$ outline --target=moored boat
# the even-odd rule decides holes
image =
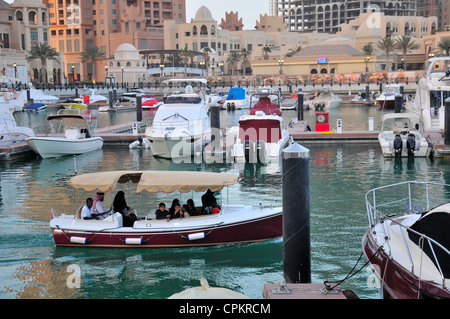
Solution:
[[[231,88],[229,91],[228,95],[223,104],[223,108],[228,110],[232,110],[249,109],[251,104],[250,100],[251,100],[247,93],[247,91],[243,88]]]
[[[268,163],[274,161],[278,161],[282,151],[292,140],[288,131],[283,123],[282,112],[278,105],[273,104],[270,97],[273,93],[258,93],[251,96],[254,97],[259,97],[258,102],[250,108],[248,115],[241,116],[237,127],[230,128],[228,134],[236,136],[232,151],[232,155],[236,162],[259,163]],[[274,100],[280,100],[279,98]]]
[[[314,99],[310,102],[310,107],[314,108],[316,111],[320,111],[332,109],[339,107],[340,104],[342,100],[340,97],[333,93],[331,89],[326,88],[322,88],[318,90],[317,94]]]
[[[369,227],[363,237],[362,244],[364,253],[375,275],[375,282],[383,299],[401,299],[450,298],[450,238],[448,230],[450,226],[450,205],[444,195],[449,191],[450,185],[431,182],[410,181],[391,185],[379,187],[370,191],[366,195],[366,204]]]
[[[219,213],[186,217],[168,220],[164,219],[156,219],[154,212],[157,208],[156,202],[153,206],[149,205],[146,210],[152,213],[141,216],[137,213],[138,217],[130,227],[124,227],[122,214],[118,212],[102,220],[83,220],[78,213],[74,215],[58,214],[53,208],[50,226],[56,246],[104,247],[130,248],[143,247],[148,248],[205,246],[242,243],[262,241],[282,236],[282,213],[281,208],[254,208],[250,206],[222,203]],[[176,191],[182,193],[203,192],[209,189],[213,192],[219,191],[223,188],[237,183],[240,175],[232,174],[201,172],[149,171],[113,171],[87,174],[75,176],[68,183],[71,187],[88,192],[113,192],[121,183],[136,183],[136,194],[148,193],[153,194],[163,193],[170,194]]]
[[[103,147],[103,138],[95,136],[96,124],[96,117],[89,114],[80,114],[80,112],[74,110],[70,111],[63,109],[55,115],[48,116],[47,120],[51,122],[59,122],[52,126],[52,130],[55,134],[51,136],[35,136],[27,138],[26,141],[33,150],[43,158],[49,158],[62,156],[83,154]]]
[[[62,105],[65,109],[71,109],[82,110],[86,110],[88,107],[88,105],[78,100],[67,100],[63,102]]]
[[[431,148],[423,133],[423,126],[419,117],[411,113],[394,113],[384,115],[382,119],[380,132],[378,138],[384,157],[428,157],[431,152]]]
[[[391,83],[392,84],[388,84],[383,88],[382,92],[379,97],[376,98],[376,101],[382,110],[390,109],[394,109],[395,103],[395,98],[397,94],[401,94],[401,84]]]

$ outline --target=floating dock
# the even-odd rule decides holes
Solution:
[[[359,299],[352,291],[343,291],[337,287],[337,288],[330,290],[325,289],[324,284],[316,284],[312,283],[302,284],[294,283],[289,283],[280,288],[280,284],[265,284],[264,286],[263,297],[266,299],[272,299],[270,300],[280,299],[284,300],[291,299],[311,299],[332,300],[337,299],[341,300],[348,299]]]

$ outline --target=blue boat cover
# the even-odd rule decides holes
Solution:
[[[44,107],[46,107],[46,105],[41,103],[33,103],[23,108],[26,110],[38,110]]]
[[[246,95],[246,90],[242,88],[231,88],[228,94],[227,99],[228,100],[244,100]]]

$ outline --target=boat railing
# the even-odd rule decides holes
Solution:
[[[406,214],[418,214],[428,211],[433,208],[449,202],[450,184],[432,182],[414,181],[408,181],[380,187],[373,189],[366,193],[366,206],[369,223],[369,227],[373,228],[377,223],[381,223],[383,228],[384,234],[388,234],[386,223],[387,220],[399,226],[401,233],[404,246],[410,262],[411,271],[414,271],[415,266],[410,248],[407,242],[407,232],[413,233],[420,238],[419,243],[422,253],[424,253],[423,249],[427,243],[433,255],[433,261],[439,272],[442,280],[442,284],[445,289],[445,277],[438,258],[436,254],[436,249],[440,249],[445,254],[450,256],[450,251],[434,239],[411,228],[405,225],[393,218],[403,208]],[[390,252],[391,250],[389,236],[385,235],[385,239]],[[403,187],[407,194],[402,197],[402,192],[398,190]],[[419,272],[422,265],[423,264],[419,264]],[[401,198],[398,200],[399,194]]]

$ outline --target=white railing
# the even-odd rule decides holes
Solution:
[[[422,253],[426,243],[430,248],[433,256],[429,256],[433,261],[441,275],[443,288],[445,288],[445,277],[443,273],[442,268],[435,251],[437,249],[450,256],[449,250],[438,242],[430,237],[402,224],[392,217],[397,216],[403,209],[405,214],[413,214],[422,213],[440,205],[450,202],[450,185],[442,183],[415,181],[409,181],[380,187],[373,189],[366,193],[366,206],[370,229],[376,224],[382,222],[384,233],[389,234],[384,221],[388,220],[400,227],[405,249],[409,259],[412,272],[415,266],[410,249],[407,243],[408,232],[416,235],[420,238],[419,242]],[[386,235],[386,243],[391,251],[389,236]]]

